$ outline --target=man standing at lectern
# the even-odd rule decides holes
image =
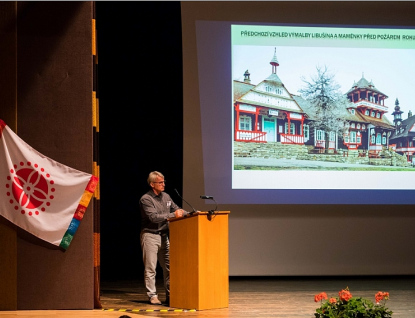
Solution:
[[[175,204],[169,195],[164,192],[165,186],[165,179],[162,173],[154,171],[149,174],[147,181],[151,189],[140,198],[141,220],[141,229],[140,238],[143,255],[144,269],[144,280],[150,304],[157,305],[161,305],[156,289],[156,268],[158,260],[163,271],[164,286],[166,291],[166,304],[169,305],[170,287],[169,249],[170,245],[169,240],[169,226],[167,219],[181,217],[187,215],[188,213]]]

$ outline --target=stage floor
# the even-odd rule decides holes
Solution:
[[[320,305],[314,302],[314,295],[325,291],[329,297],[337,297],[340,290],[348,287],[354,297],[362,297],[374,301],[374,296],[378,291],[389,292],[391,298],[387,302],[387,307],[392,310],[394,318],[415,318],[415,276],[384,276],[368,277],[230,277],[229,282],[229,308],[194,311],[188,309],[149,305],[142,281],[131,281],[101,282],[101,299],[102,309],[89,310],[61,310],[0,312],[0,318],[13,317],[52,317],[57,316],[61,318],[72,317],[120,317],[124,316],[135,317],[139,316],[154,317],[168,317],[172,316],[193,317],[210,317],[215,318],[230,317],[234,318],[279,317],[296,318],[294,317],[313,318],[315,310]],[[164,301],[165,295],[162,286],[158,286],[160,300]]]

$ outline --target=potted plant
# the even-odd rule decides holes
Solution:
[[[335,298],[331,296],[330,300],[325,292],[321,292],[314,297],[315,302],[320,302],[320,306],[313,315],[317,318],[391,318],[393,312],[386,308],[386,302],[389,298],[389,293],[379,291],[375,296],[375,305],[372,301],[359,297],[353,297],[348,288],[339,291],[339,297]]]

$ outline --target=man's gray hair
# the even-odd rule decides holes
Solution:
[[[164,180],[164,175],[161,173],[157,171],[153,171],[152,173],[151,171],[148,177],[147,181],[149,185],[153,182],[155,182],[156,178],[159,177],[163,178]]]

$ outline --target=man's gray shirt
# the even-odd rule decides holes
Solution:
[[[141,197],[140,201],[141,219],[141,229],[148,232],[158,233],[161,232],[168,232],[168,219],[175,217],[174,211],[181,208],[176,204],[174,203],[170,196],[166,193],[162,192],[157,196],[152,189],[145,194]]]

